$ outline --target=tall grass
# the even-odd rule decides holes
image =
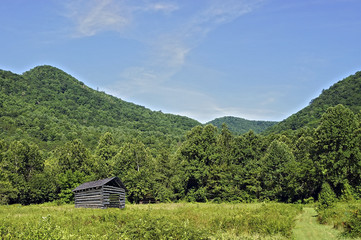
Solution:
[[[318,219],[320,223],[324,224],[328,224],[332,226],[337,229],[343,230],[343,237],[349,237],[361,239],[361,201],[351,201],[349,202],[340,202],[336,203],[333,207],[329,208],[319,211],[318,215]]]
[[[241,204],[202,204],[180,203],[170,203],[168,204],[142,205],[127,205],[125,209],[77,209],[72,205],[57,206],[48,204],[24,206],[18,205],[0,206],[0,239],[290,239],[295,222],[295,218],[302,210],[296,205],[275,203]]]

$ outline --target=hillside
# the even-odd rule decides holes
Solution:
[[[17,134],[28,135],[41,141],[70,140],[83,134],[80,129],[88,129],[88,131],[100,131],[106,127],[123,131],[152,132],[152,135],[160,134],[164,135],[181,136],[187,131],[200,123],[190,118],[153,111],[146,108],[94,90],[90,88],[63,71],[51,66],[39,66],[20,75],[7,71],[0,71],[0,127],[3,131],[1,135],[16,138]]]
[[[277,124],[277,122],[269,121],[260,121],[248,120],[241,118],[240,118],[228,116],[225,117],[217,118],[207,123],[208,124],[212,124],[220,129],[223,123],[225,123],[228,127],[231,132],[235,134],[242,134],[247,132],[252,129],[255,133],[260,133],[264,131],[268,128],[276,124]]]
[[[361,159],[361,134],[359,130],[359,119],[352,111],[360,111],[360,73],[351,76],[326,90],[307,107],[315,112],[298,116],[311,121],[307,122],[310,126],[316,122],[315,111],[321,116],[323,109],[334,104],[342,103],[327,109],[317,128],[292,134],[271,134],[264,136],[251,132],[238,136],[225,129],[221,131],[211,124],[203,125],[189,118],[156,112],[91,89],[59,69],[41,65],[21,75],[0,70],[0,204],[20,203],[24,204],[41,203],[54,200],[58,203],[68,203],[73,201],[73,189],[82,183],[115,176],[119,177],[127,188],[127,201],[138,204],[143,198],[153,198],[161,202],[178,201],[201,202],[252,202],[257,201],[300,202],[310,199],[320,199],[319,193],[326,190],[341,199],[344,193],[356,193],[355,198],[360,198],[361,170],[359,163]],[[237,122],[236,118],[227,117],[219,120],[230,125]]]
[[[323,113],[328,109],[326,108],[337,106],[335,105],[341,104],[351,109],[354,113],[358,113],[361,109],[361,73],[360,71],[336,83],[326,90],[323,90],[321,94],[316,98],[312,100],[308,106],[296,113],[292,115],[278,124],[268,129],[265,133],[278,132],[289,130],[295,130],[307,126],[312,128],[317,126]]]

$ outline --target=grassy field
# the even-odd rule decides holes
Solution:
[[[308,239],[326,240],[341,239],[341,232],[337,230],[330,225],[319,224],[317,220],[318,215],[315,209],[311,207],[304,207],[302,213],[297,218],[297,223],[293,231],[293,237],[297,240],[310,240]]]
[[[302,211],[301,207],[297,205],[276,203],[238,204],[212,204],[170,203],[168,204],[142,205],[127,205],[125,209],[77,209],[72,205],[57,206],[52,204],[48,204],[24,206],[18,205],[0,206],[0,239],[124,239],[288,239],[292,238],[292,231],[296,223],[296,218]]]
[[[352,202],[338,202],[334,207],[330,208],[324,210],[319,212],[317,217],[319,222],[323,224],[331,225],[335,229],[344,230],[340,237],[344,237],[356,239],[361,239],[361,201],[354,201]]]

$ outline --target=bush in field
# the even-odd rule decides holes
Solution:
[[[314,203],[314,199],[312,196],[303,200],[304,204],[313,204]]]
[[[339,202],[335,204],[333,208],[328,208],[318,212],[318,219],[321,224],[327,224],[333,226],[337,229],[344,230],[344,236],[348,238],[349,237],[361,237],[361,209],[359,201],[346,202],[348,203],[343,202]]]
[[[330,185],[327,182],[322,184],[322,188],[320,194],[319,192],[318,199],[317,210],[320,211],[330,208],[334,206],[336,200],[336,196]]]
[[[344,224],[345,226],[345,235],[352,237],[361,237],[361,208],[355,209],[357,210],[352,211],[350,216]]]
[[[346,182],[343,187],[342,191],[341,200],[344,201],[348,202],[349,201],[353,201],[354,199],[352,188],[349,184],[349,183]]]

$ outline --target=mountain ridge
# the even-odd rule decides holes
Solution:
[[[47,65],[36,67],[20,75],[9,71],[0,70],[0,137],[10,140],[17,139],[24,139],[37,144],[43,149],[55,149],[59,144],[79,138],[89,147],[96,146],[98,138],[108,131],[115,135],[118,142],[140,137],[150,144],[178,141],[184,137],[185,133],[201,123],[188,117],[157,112],[135,104],[124,101],[119,98],[92,89],[65,72],[57,68]]]
[[[151,110],[147,108],[90,88],[83,83],[62,70],[53,66],[45,65],[35,67],[21,74],[17,74],[4,70],[0,70],[1,94],[0,106],[2,112],[0,117],[21,118],[22,120],[7,119],[0,125],[15,129],[25,127],[32,128],[29,123],[17,123],[22,121],[27,122],[26,117],[35,123],[39,121],[45,126],[46,121],[64,122],[90,127],[97,127],[101,126],[115,128],[129,129],[142,132],[158,132],[162,134],[178,136],[184,136],[185,132],[202,123],[188,117]],[[361,73],[360,71],[339,81],[321,93],[318,97],[310,101],[309,105],[280,122],[247,120],[247,119],[228,116],[217,118],[204,124],[212,124],[220,129],[224,122],[233,134],[242,134],[252,129],[254,132],[265,134],[297,129],[307,126],[312,128],[317,126],[320,118],[327,108],[341,104],[351,109],[355,114],[361,110],[361,96],[358,92],[361,87]],[[10,126],[10,121],[15,121],[18,126]]]
[[[337,82],[327,89],[324,89],[320,95],[310,101],[309,105],[297,112],[270,128],[265,131],[265,134],[270,133],[278,133],[283,131],[292,130],[296,130],[303,127],[309,127],[313,128],[317,126],[320,120],[322,115],[329,107],[333,107],[339,104],[341,104],[349,108],[355,113],[359,113],[361,110],[361,96],[360,92],[361,86],[361,71],[359,71],[354,74],[347,77]]]
[[[129,102],[125,101],[120,98],[93,89],[87,86],[82,82],[60,69],[49,65],[37,66],[21,74],[17,74],[4,70],[0,70],[0,78],[2,86],[1,92],[7,96],[7,101],[13,102],[10,105],[18,103],[20,110],[16,111],[3,109],[3,115],[7,115],[15,117],[25,114],[32,119],[37,119],[33,116],[29,116],[29,112],[35,112],[40,111],[42,116],[45,112],[55,118],[73,122],[89,127],[94,126],[121,127],[143,131],[158,131],[164,134],[171,134],[182,135],[196,125],[202,125],[198,121],[185,116],[154,111],[142,106]],[[245,131],[240,132],[234,125],[234,121],[228,121],[231,131],[237,134],[243,133],[255,127],[249,127],[249,122],[257,123],[254,121],[243,119],[242,124],[247,124],[244,126],[237,126]],[[218,127],[222,127],[217,122],[217,118],[205,124],[213,124]],[[13,112],[7,114],[9,110]],[[228,119],[226,116],[222,119]]]
[[[225,123],[231,132],[235,134],[243,134],[251,130],[252,130],[256,133],[260,133],[264,131],[268,128],[278,123],[279,122],[273,121],[267,121],[249,120],[242,118],[231,116],[226,116],[224,117],[220,117],[208,122],[207,124],[212,124],[217,127],[221,128],[223,123]]]

